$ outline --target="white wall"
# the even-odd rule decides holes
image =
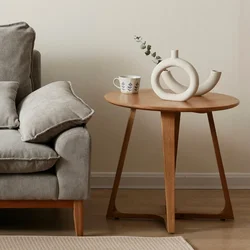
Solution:
[[[150,87],[150,77],[154,64],[144,56],[133,39],[134,34],[143,36],[162,57],[168,57],[171,49],[179,49],[181,57],[191,61],[199,71],[201,81],[206,79],[211,69],[216,69],[223,72],[222,78],[215,90],[219,92],[234,95],[240,99],[241,105],[235,109],[216,113],[215,118],[225,165],[227,172],[250,172],[250,100],[249,96],[250,90],[249,76],[250,58],[250,17],[248,13],[250,5],[250,1],[246,0],[134,0],[70,0],[35,0],[1,0],[0,17],[1,24],[23,20],[29,23],[37,32],[36,47],[42,54],[42,78],[44,84],[57,80],[71,80],[77,93],[89,103],[96,111],[95,115],[89,124],[93,139],[93,171],[114,171],[116,166],[128,114],[128,110],[115,107],[105,102],[103,97],[106,92],[114,90],[112,83],[113,77],[122,74],[138,74],[143,77],[142,88]],[[184,114],[182,118],[178,164],[179,172],[216,172],[215,161],[211,140],[205,115],[191,114]],[[160,121],[158,113],[138,112],[129,150],[126,171],[135,172],[145,171],[150,172],[161,172],[163,163],[161,148]],[[181,78],[186,79],[183,75],[179,73]]]

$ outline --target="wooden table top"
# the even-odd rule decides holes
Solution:
[[[138,94],[124,94],[118,91],[114,92],[107,93],[104,98],[110,103],[118,106],[137,109],[148,110],[160,111],[183,112],[199,112],[204,113],[221,110],[229,109],[235,107],[239,104],[239,100],[231,96],[217,93],[208,93],[203,96],[193,97],[185,102],[167,101],[161,99],[154,93],[152,89],[141,89]]]

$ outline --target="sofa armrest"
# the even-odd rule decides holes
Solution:
[[[56,174],[58,179],[59,191],[58,199],[65,200],[83,200],[88,198],[90,189],[90,161],[91,143],[91,139],[88,131],[86,127],[77,127],[66,131],[61,134],[56,138],[55,143],[55,151],[59,154],[61,158],[57,162],[55,167],[56,169]]]

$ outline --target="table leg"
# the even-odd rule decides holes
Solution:
[[[225,200],[225,204],[224,208],[221,213],[223,219],[234,219],[234,217],[231,203],[230,196],[229,192],[226,178],[224,168],[222,159],[220,151],[219,144],[216,131],[214,120],[212,112],[208,112],[210,113],[207,113],[212,138],[215,152],[218,168],[222,187]]]
[[[116,219],[120,218],[135,219],[135,218],[140,219],[159,220],[162,221],[164,220],[162,216],[158,215],[150,214],[128,213],[124,213],[119,211],[116,207],[116,199],[119,186],[122,173],[129,141],[132,130],[134,120],[136,111],[136,109],[131,109],[130,117],[129,117],[126,130],[122,147],[116,173],[115,179],[114,181],[111,195],[107,212],[106,217],[108,219]]]
[[[176,170],[177,160],[178,144],[179,139],[179,135],[180,123],[181,113],[175,113],[176,117],[175,120],[176,118],[175,125],[175,168]]]
[[[207,113],[210,129],[214,147],[217,163],[218,168],[221,182],[225,201],[225,205],[223,209],[220,213],[216,214],[188,213],[176,213],[176,218],[179,219],[201,218],[212,219],[223,219],[221,220],[230,219],[234,219],[233,211],[232,207],[226,178],[224,170],[223,163],[220,151],[217,135],[214,121],[212,112],[208,112],[210,113]]]
[[[118,164],[115,179],[113,185],[112,191],[111,195],[108,209],[106,217],[109,218],[113,218],[114,216],[114,212],[116,212],[117,211],[115,203],[119,186],[122,173],[125,160],[128,146],[130,137],[132,130],[135,116],[136,112],[136,109],[131,109],[130,115],[127,124],[127,126],[124,138],[122,147]]]
[[[162,132],[163,142],[164,164],[164,172],[165,186],[166,208],[166,223],[167,229],[169,233],[175,233],[175,169],[176,165],[177,147],[180,117],[180,113],[162,112],[161,111]]]

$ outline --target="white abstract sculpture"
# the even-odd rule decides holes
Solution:
[[[171,57],[164,60],[159,63],[154,69],[151,76],[151,84],[154,91],[161,99],[175,101],[185,101],[189,99],[193,96],[199,96],[204,94],[208,92],[214,88],[218,82],[222,73],[217,71],[212,70],[209,77],[203,84],[199,85],[199,78],[196,69],[188,62],[178,57],[178,50],[171,50]],[[188,87],[185,86],[176,81],[169,70],[166,70],[171,67],[178,67],[183,69],[189,75],[190,83]],[[161,75],[165,83],[169,88],[171,90],[176,93],[170,93],[160,86],[160,77]]]

